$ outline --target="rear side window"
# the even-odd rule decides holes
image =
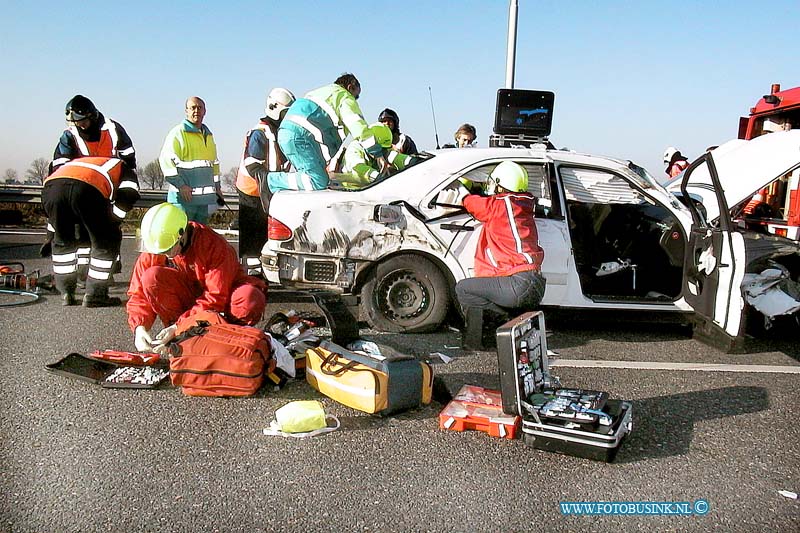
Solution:
[[[603,204],[638,204],[643,202],[643,198],[633,189],[627,181],[616,175],[608,172],[590,169],[561,167],[559,170],[564,188],[565,199],[569,202],[573,201],[582,203]]]
[[[537,198],[536,213],[536,217],[543,218],[556,218],[557,214],[553,208],[551,182],[548,170],[548,166],[545,164],[516,161],[525,168],[528,174],[529,182],[528,191]],[[486,183],[490,174],[499,163],[498,161],[494,163],[475,168],[462,175],[461,179],[468,180],[477,186],[481,186]]]

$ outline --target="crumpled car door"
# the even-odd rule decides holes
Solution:
[[[711,211],[721,214],[712,225],[706,218],[699,205],[688,201],[688,207],[692,217],[692,225],[688,238],[684,260],[683,295],[687,303],[694,309],[696,318],[695,337],[728,351],[736,351],[741,348],[743,340],[743,313],[744,303],[741,288],[746,266],[744,238],[741,233],[737,232],[730,219],[728,206],[721,186],[712,154],[706,153],[691,164],[684,173],[680,188],[686,198],[690,198],[687,190],[691,185],[693,175],[697,169],[702,169],[701,173],[710,176],[713,193],[705,196],[706,204],[713,203]]]

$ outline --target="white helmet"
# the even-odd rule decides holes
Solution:
[[[669,165],[672,159],[672,158],[678,151],[675,147],[669,146],[665,151],[663,157],[663,161],[665,165]]]
[[[266,115],[274,120],[280,120],[281,111],[282,111],[292,105],[295,100],[295,96],[288,90],[284,88],[273,88],[270,92],[266,100],[266,105],[265,109]]]

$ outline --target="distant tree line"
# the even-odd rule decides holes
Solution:
[[[24,175],[24,179],[20,179],[17,169],[7,168],[4,173],[2,181],[9,184],[26,185],[41,185],[48,174],[50,160],[41,157],[33,160]],[[147,163],[144,167],[140,166],[136,169],[141,189],[162,190],[166,188],[167,184],[157,159]],[[221,176],[222,190],[231,192],[235,191],[235,184],[238,171],[238,167],[233,167]]]
[[[31,162],[30,167],[25,171],[24,179],[20,179],[19,173],[16,169],[8,168],[3,173],[3,181],[10,184],[25,185],[42,185],[44,180],[48,174],[50,160],[43,158],[37,158]]]

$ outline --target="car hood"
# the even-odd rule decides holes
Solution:
[[[763,135],[750,141],[732,140],[711,151],[728,206],[730,208],[748,199],[756,192],[774,180],[800,165],[800,129]],[[713,220],[719,217],[718,207],[707,166],[704,164],[692,173],[686,191],[693,196],[698,196],[707,211],[707,220]],[[673,193],[680,193],[681,176],[666,187]]]

